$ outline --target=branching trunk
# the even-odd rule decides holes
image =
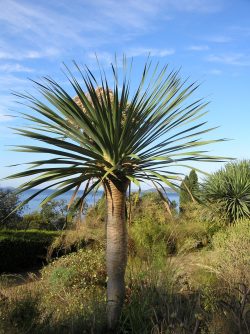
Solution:
[[[107,274],[108,278],[107,283],[107,318],[109,331],[115,330],[120,316],[125,294],[125,281],[124,279],[127,261],[127,230],[125,213],[126,199],[126,192],[128,184],[127,182],[110,182],[105,185],[107,205],[106,244],[106,258]]]

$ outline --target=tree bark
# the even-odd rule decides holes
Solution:
[[[127,262],[127,234],[126,217],[125,213],[126,209],[126,191],[128,186],[128,182],[114,181],[109,181],[105,186],[107,205],[106,240],[106,256],[107,278],[107,323],[109,331],[114,331],[117,326],[121,312],[125,296],[125,273]]]

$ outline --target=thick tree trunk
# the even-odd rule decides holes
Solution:
[[[105,185],[107,204],[107,212],[106,235],[107,238],[106,243],[106,258],[107,274],[108,278],[107,283],[107,316],[108,328],[110,331],[115,330],[120,316],[125,294],[125,281],[124,279],[127,261],[127,230],[125,213],[126,207],[126,192],[128,184],[127,182],[110,182]]]

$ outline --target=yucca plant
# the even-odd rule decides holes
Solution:
[[[178,71],[168,71],[168,66],[153,65],[150,59],[146,61],[137,87],[132,93],[131,84],[132,62],[128,64],[124,56],[122,72],[116,64],[111,65],[111,84],[104,71],[100,70],[98,77],[86,67],[82,68],[75,64],[81,80],[79,81],[66,66],[66,75],[77,97],[73,98],[55,81],[48,76],[41,82],[33,82],[44,98],[39,99],[29,94],[17,94],[32,111],[21,115],[32,123],[31,128],[16,129],[18,134],[41,142],[41,146],[22,145],[14,149],[18,151],[50,155],[51,159],[47,158],[28,163],[32,166],[25,171],[11,176],[9,178],[32,177],[30,181],[26,182],[19,187],[19,193],[43,184],[43,188],[25,200],[23,205],[48,188],[56,188],[53,194],[46,198],[41,205],[72,189],[75,189],[71,204],[83,186],[83,192],[75,205],[76,208],[82,205],[86,196],[93,190],[100,186],[104,187],[107,207],[106,237],[107,289],[107,316],[109,329],[113,329],[117,326],[125,294],[124,276],[127,262],[127,233],[125,207],[126,193],[132,182],[139,187],[142,181],[151,181],[162,195],[163,184],[178,191],[179,174],[170,169],[190,161],[217,161],[221,158],[210,156],[198,147],[223,140],[200,141],[200,135],[213,130],[201,128],[207,122],[195,122],[205,114],[204,109],[207,105],[202,99],[185,103],[190,96],[199,86],[193,83],[182,82]]]
[[[218,208],[220,208],[219,212],[224,216],[229,223],[232,223],[241,218],[250,218],[250,161],[244,160],[243,161],[233,162],[229,163],[223,168],[207,177],[203,185],[202,190],[205,202],[209,203],[217,204]]]

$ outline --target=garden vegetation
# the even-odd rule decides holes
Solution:
[[[136,89],[131,93],[131,71],[124,57],[122,74],[117,64],[112,65],[112,84],[101,68],[99,80],[88,68],[81,69],[75,64],[84,88],[66,66],[67,77],[77,97],[72,98],[59,84],[49,77],[35,84],[42,96],[40,100],[28,94],[16,94],[32,112],[23,115],[32,123],[30,128],[16,129],[18,134],[42,142],[41,146],[18,146],[16,151],[46,154],[46,159],[33,161],[27,169],[8,178],[18,178],[33,176],[31,180],[22,184],[16,194],[41,186],[34,194],[18,205],[4,218],[5,224],[13,213],[20,217],[19,210],[31,200],[48,188],[57,187],[53,193],[41,202],[42,210],[34,215],[19,218],[26,231],[2,231],[2,258],[10,250],[25,254],[35,251],[24,257],[33,269],[33,259],[43,257],[45,266],[38,272],[33,270],[33,274],[20,285],[20,278],[9,275],[8,264],[4,264],[0,282],[0,330],[4,333],[220,333],[249,333],[250,324],[249,301],[250,293],[249,270],[249,210],[250,206],[249,161],[230,162],[222,169],[199,182],[195,167],[186,166],[186,162],[224,161],[224,158],[211,156],[199,147],[224,140],[201,140],[200,136],[212,130],[203,127],[206,122],[198,120],[204,116],[207,104],[202,100],[189,100],[198,86],[182,81],[177,70],[168,73],[168,67],[152,66],[150,59],[146,63]],[[93,206],[86,210],[85,197],[100,187],[104,188],[104,196]],[[131,183],[141,189],[141,182],[151,182],[156,192],[140,194],[131,193]],[[70,190],[74,191],[67,208],[54,199]],[[165,186],[175,191],[180,190],[180,206],[169,200]],[[174,172],[173,167],[182,165],[192,170],[181,182],[181,173]],[[30,226],[48,230],[28,231]],[[27,263],[17,265],[13,266],[27,268]]]

